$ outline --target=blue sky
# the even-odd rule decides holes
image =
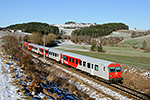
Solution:
[[[124,23],[128,25],[130,29],[136,28],[139,29],[143,29],[147,30],[150,29],[150,0],[0,0],[0,27],[5,27],[13,24],[17,24],[31,22],[42,22],[50,24],[63,24],[68,21],[74,21],[78,23],[84,22],[87,23],[96,23],[100,24],[112,22],[120,22]]]

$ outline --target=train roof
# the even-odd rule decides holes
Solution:
[[[64,51],[52,48],[48,49],[53,52],[62,53],[66,52]]]
[[[41,46],[36,44],[30,43],[28,44],[31,45],[32,45],[36,47],[37,47]]]
[[[44,46],[39,45],[31,43],[28,44],[31,45],[35,47],[44,48]],[[47,48],[47,50],[51,48],[49,47],[45,47],[46,50]]]
[[[49,50],[51,48],[49,47],[45,47],[45,49]],[[43,48],[44,50],[44,46],[39,46],[39,48]]]
[[[115,62],[113,62],[109,61],[96,58],[94,58],[82,55],[68,52],[63,52],[63,54],[68,55],[73,57],[78,58],[82,60],[96,64],[104,66],[108,66],[110,64]]]

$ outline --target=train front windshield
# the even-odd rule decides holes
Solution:
[[[121,67],[109,67],[109,72],[121,72]]]

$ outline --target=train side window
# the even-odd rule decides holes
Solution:
[[[76,64],[78,64],[78,60],[76,58]]]
[[[42,51],[44,50],[40,49],[41,52],[44,52]]]
[[[69,56],[69,62],[71,62],[71,58]]]
[[[48,52],[48,50],[45,50],[46,55]]]
[[[52,55],[52,52],[50,52],[50,55]]]
[[[74,63],[74,58],[72,58],[72,63]]]
[[[63,56],[61,54],[61,60]]]
[[[56,57],[58,57],[58,54],[56,52]]]
[[[32,48],[35,50],[37,50],[37,48],[35,47]]]
[[[55,53],[53,53],[53,56],[55,56]]]
[[[87,68],[90,68],[90,63],[87,63]]]
[[[68,61],[68,57],[66,57],[66,61]]]
[[[92,65],[92,70],[93,68],[93,63]]]
[[[103,71],[105,71],[105,67],[103,67]]]
[[[65,61],[65,57],[64,55],[64,59]]]
[[[79,64],[82,65],[82,61],[80,59]]]
[[[86,67],[86,63],[87,62],[83,61],[83,66]]]
[[[95,65],[95,70],[98,71],[98,65]]]

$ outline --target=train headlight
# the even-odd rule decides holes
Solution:
[[[112,77],[112,75],[109,76]]]

